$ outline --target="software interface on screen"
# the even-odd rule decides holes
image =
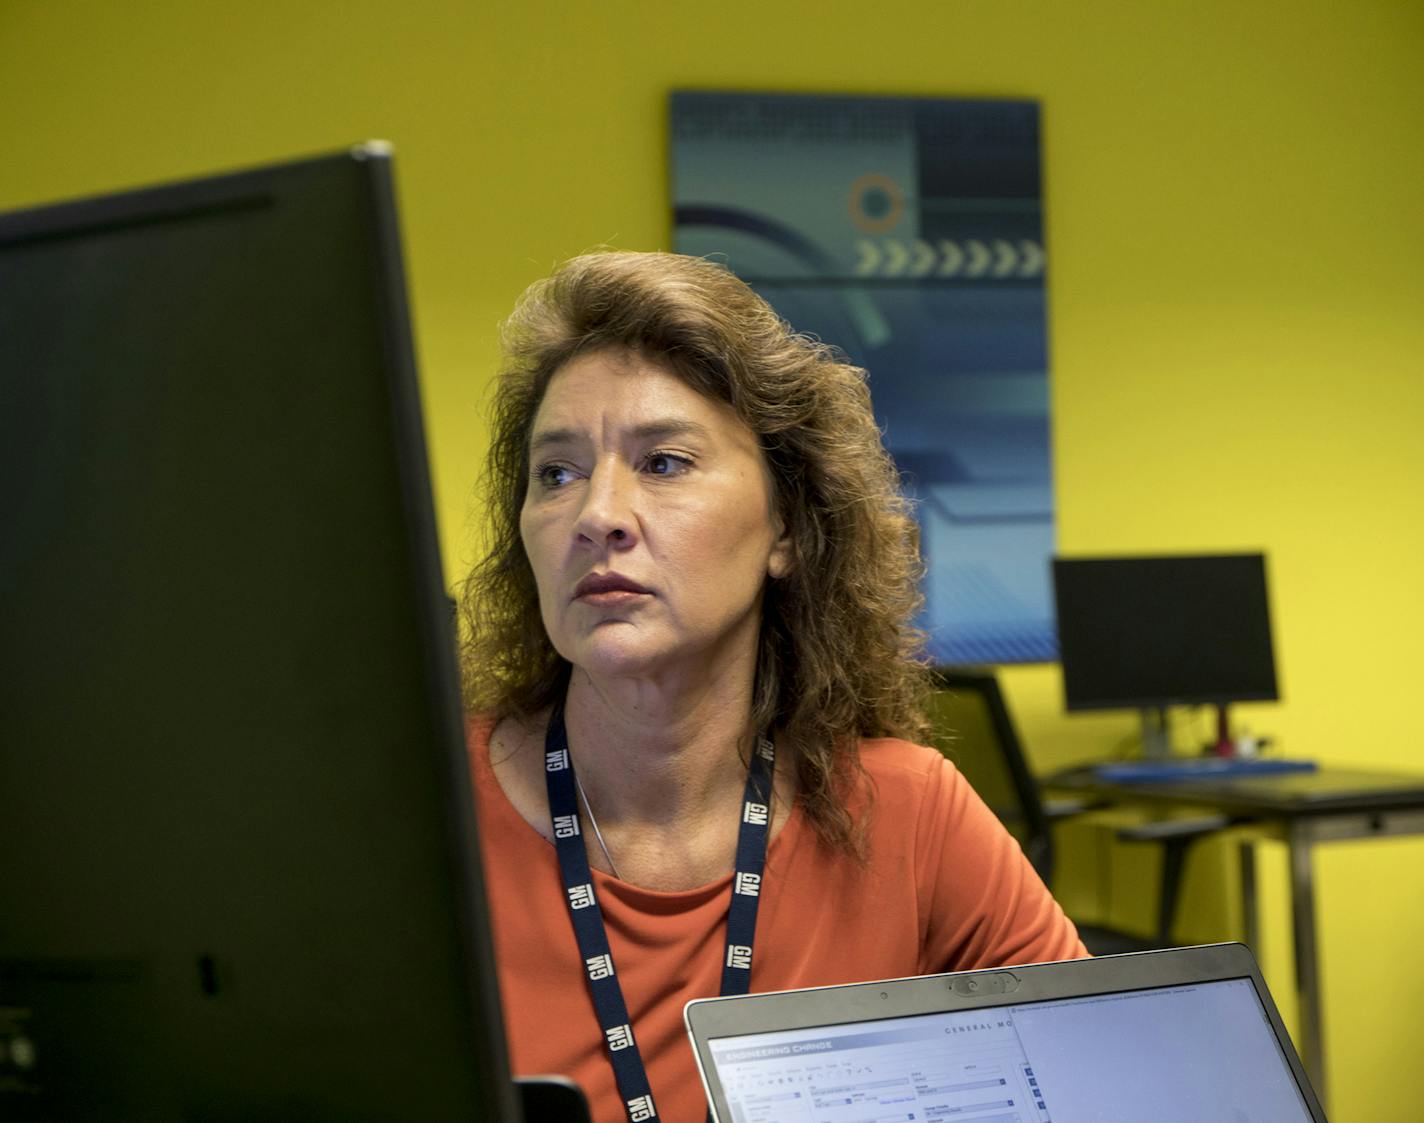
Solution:
[[[1240,979],[1125,993],[883,1020],[859,1024],[728,1037],[710,1041],[714,1066],[731,1110],[731,1123],[886,1123],[1068,1123],[1075,1120],[1152,1120],[1156,1123],[1200,1123],[1205,1119],[1247,1123],[1310,1123],[1311,1118],[1250,979]]]

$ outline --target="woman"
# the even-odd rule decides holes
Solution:
[[[1082,956],[1082,944],[1013,841],[941,754],[909,742],[924,733],[919,637],[910,627],[920,569],[915,528],[874,422],[863,374],[820,344],[791,333],[766,304],[726,270],[701,260],[662,254],[606,253],[576,258],[527,292],[507,326],[507,364],[498,384],[489,467],[490,552],[468,580],[462,600],[470,745],[514,1071],[566,1073],[588,1092],[598,1123],[657,1118],[682,1123],[704,1120],[707,1109],[680,1017],[686,1000],[747,989],[769,990]]]

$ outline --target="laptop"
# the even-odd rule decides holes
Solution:
[[[684,1015],[714,1117],[720,1123],[1139,1123],[1203,1123],[1321,1123],[1326,1119],[1251,954],[1242,944],[1223,944],[1035,965],[689,1002]]]

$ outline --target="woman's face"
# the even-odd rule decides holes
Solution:
[[[552,377],[533,422],[530,449],[531,478],[521,517],[521,537],[536,579],[543,622],[557,652],[590,674],[646,677],[712,672],[724,659],[754,658],[765,579],[786,573],[791,547],[774,512],[769,474],[756,437],[728,406],[705,397],[668,372],[636,356],[602,351],[573,359]]]

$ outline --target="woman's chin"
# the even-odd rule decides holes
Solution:
[[[586,637],[564,656],[574,667],[594,678],[617,677],[649,677],[676,661],[675,653],[635,636],[618,636],[605,634]]]
[[[724,677],[727,670],[745,662],[754,668],[756,655],[756,633],[754,625],[742,630],[710,634],[634,625],[621,622],[606,622],[556,644],[556,648],[569,663],[592,678],[638,678],[661,681],[670,685],[682,681],[700,683]]]

